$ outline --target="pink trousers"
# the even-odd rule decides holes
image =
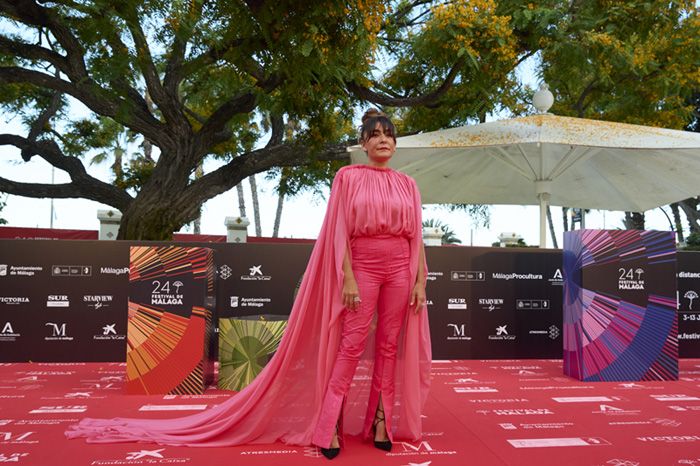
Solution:
[[[346,395],[349,389],[359,360],[364,350],[369,330],[376,310],[377,316],[374,369],[363,431],[363,438],[369,435],[379,401],[381,396],[388,437],[392,440],[391,425],[394,397],[394,376],[398,337],[407,311],[411,288],[409,265],[409,241],[404,237],[389,236],[385,237],[361,237],[351,239],[351,260],[353,272],[358,285],[361,303],[355,311],[346,309],[343,316],[341,338],[336,360],[324,399],[321,413],[313,434],[313,443],[324,448],[329,447],[341,414]],[[338,432],[342,442],[342,431]]]

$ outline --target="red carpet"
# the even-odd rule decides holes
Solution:
[[[679,382],[611,383],[582,383],[563,376],[559,360],[436,361],[433,367],[434,381],[426,409],[425,437],[422,443],[397,443],[389,455],[350,437],[346,448],[330,465],[450,466],[455,465],[575,465],[617,466],[700,465],[700,360],[682,359]],[[23,465],[258,465],[320,465],[328,463],[314,448],[292,447],[281,444],[226,448],[184,448],[135,443],[90,446],[81,440],[66,440],[62,434],[67,425],[85,417],[169,417],[191,413],[220,402],[229,393],[213,389],[201,396],[131,396],[122,392],[124,365],[114,363],[26,364],[0,364],[0,463]]]

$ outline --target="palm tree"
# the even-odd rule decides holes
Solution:
[[[4,210],[3,209],[6,205],[7,197],[8,199],[9,195],[6,195],[4,199],[0,199],[0,211]],[[5,218],[0,217],[0,225],[7,224],[7,220],[3,219]]]
[[[444,245],[447,244],[461,244],[461,240],[457,238],[455,234],[448,225],[442,223],[442,221],[438,219],[428,219],[422,222],[423,228],[439,228],[443,234],[440,242]]]

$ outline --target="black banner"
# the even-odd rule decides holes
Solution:
[[[145,242],[91,241],[0,240],[0,362],[41,361],[126,361],[126,341],[129,247]],[[506,358],[562,358],[562,300],[561,251],[517,248],[427,247],[426,252],[430,272],[427,289],[434,359]],[[312,248],[312,244],[233,244],[207,243],[198,245],[214,249],[217,272],[216,295],[216,317],[230,317],[264,315],[289,315],[294,295]],[[679,345],[680,357],[700,357],[700,252],[678,252]]]

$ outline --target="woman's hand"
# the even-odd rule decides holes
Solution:
[[[357,283],[354,277],[346,277],[344,281],[342,293],[343,305],[348,309],[352,311],[356,311],[359,307],[361,300],[359,295],[359,291]]]
[[[411,293],[411,298],[409,306],[415,306],[414,311],[417,314],[423,307],[426,303],[426,298],[425,287],[420,281],[415,284]]]

